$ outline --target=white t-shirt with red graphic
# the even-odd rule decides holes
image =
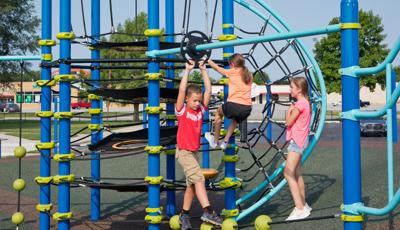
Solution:
[[[204,112],[208,109],[201,104],[198,110],[194,110],[184,104],[181,109],[175,108],[175,113],[177,117],[178,122],[177,141],[177,145],[179,149],[184,150],[195,152],[199,150],[200,146],[200,141],[202,124],[204,116]]]

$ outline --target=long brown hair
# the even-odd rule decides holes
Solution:
[[[296,86],[297,88],[301,89],[301,92],[304,97],[309,101],[310,101],[309,94],[308,86],[308,82],[306,78],[302,76],[298,77],[294,77],[292,80],[292,81]]]
[[[245,65],[245,60],[243,56],[241,54],[235,53],[229,59],[229,63],[234,65],[236,67],[241,69],[241,78],[244,83],[247,84],[251,83],[253,78],[252,74]]]

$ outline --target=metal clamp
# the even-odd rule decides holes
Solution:
[[[35,145],[37,149],[43,150],[44,149],[53,149],[55,147],[55,143],[53,142],[42,142],[38,143]]]
[[[145,111],[149,114],[158,114],[162,113],[163,109],[163,107],[161,106],[146,106]]]
[[[59,119],[69,119],[73,117],[73,113],[71,112],[58,112],[54,113],[54,118]]]
[[[101,97],[95,94],[88,94],[88,99],[91,100],[101,100]]]
[[[39,177],[35,177],[34,181],[38,184],[49,184],[53,179],[53,177],[49,176],[51,177],[43,177],[37,176]]]
[[[358,215],[361,213],[358,210],[358,208],[363,206],[365,205],[361,202],[359,202],[355,203],[346,205],[342,204],[340,207],[341,211],[347,213],[349,213],[354,215]]]
[[[341,217],[342,221],[351,222],[362,222],[364,219],[363,215],[350,215],[342,214]]]
[[[71,153],[67,154],[56,154],[53,156],[53,160],[60,162],[67,162],[72,160],[77,157],[76,156],[74,153]]]
[[[241,187],[241,183],[238,179],[238,178],[229,177],[225,177],[224,179],[219,182],[220,187],[225,188],[232,188],[236,189]]]
[[[73,213],[72,212],[62,213],[56,212],[58,213],[54,213],[53,215],[53,219],[59,221],[67,220],[72,218],[73,217]]]
[[[73,32],[60,32],[56,34],[56,38],[59,39],[68,39],[70,40],[75,38],[75,36]]]
[[[346,119],[354,121],[357,121],[358,120],[355,115],[356,111],[358,111],[358,109],[352,109],[354,110],[350,110],[345,112],[341,112],[340,114],[340,118],[342,119]]]
[[[164,146],[147,146],[144,148],[145,152],[146,150],[148,154],[158,154],[162,151],[163,147]]]
[[[54,77],[55,81],[64,82],[70,82],[76,80],[77,76],[73,74],[60,74],[58,75],[57,75]]]
[[[41,46],[54,46],[56,45],[56,41],[55,40],[47,39],[42,39],[38,41],[38,45]]]
[[[358,77],[355,73],[356,70],[361,68],[358,66],[349,66],[351,67],[342,68],[338,70],[338,73],[341,75],[345,75],[350,77],[354,77],[356,78]]]
[[[144,35],[148,37],[151,36],[155,36],[157,37],[162,35],[162,30],[160,29],[147,29],[144,31]]]
[[[156,184],[160,184],[163,179],[163,176],[157,176],[155,177],[147,176],[144,178],[145,179],[143,180],[149,184],[156,185]]]
[[[225,217],[223,218],[235,217],[239,215],[239,209],[234,209],[230,210],[224,209],[221,211],[221,215]]]
[[[221,34],[223,35],[219,35],[218,38],[219,41],[226,41],[235,40],[237,39],[237,35],[233,34]]]
[[[88,113],[91,115],[98,115],[102,113],[102,109],[98,108],[90,108],[89,110],[88,108]]]
[[[51,203],[49,204],[37,204],[36,206],[36,210],[39,212],[50,212],[53,206]]]
[[[222,27],[224,29],[234,28],[234,24],[223,24]]]
[[[53,183],[58,184],[62,183],[73,182],[75,179],[75,175],[73,174],[69,174],[71,175],[57,175],[53,176]]]
[[[147,215],[145,217],[145,221],[146,221],[151,224],[158,224],[162,222],[162,218],[164,218],[160,215],[155,216]]]
[[[49,80],[38,80],[35,82],[37,86],[41,87],[45,87],[46,86],[51,87],[56,85],[56,81],[53,79]]]
[[[239,160],[239,156],[237,155],[226,155],[222,156],[222,161],[227,162],[237,162]]]
[[[38,111],[40,112],[36,112],[35,115],[37,117],[44,118],[48,118],[53,116],[53,112],[51,111]]]
[[[146,80],[161,80],[162,78],[162,73],[147,73],[144,75]]]

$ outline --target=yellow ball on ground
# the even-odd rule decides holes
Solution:
[[[13,214],[12,217],[12,222],[16,225],[20,225],[24,220],[24,214],[20,212],[17,212]]]
[[[13,188],[17,191],[21,191],[25,188],[26,184],[24,180],[20,178],[18,179],[16,179],[13,183]]]
[[[26,149],[24,147],[20,146],[19,146],[15,148],[14,151],[14,156],[18,158],[23,158],[26,154]]]
[[[221,226],[222,230],[234,230],[238,229],[238,225],[236,221],[233,219],[230,218],[225,220],[224,221]]]
[[[181,228],[179,219],[179,215],[175,215],[170,219],[169,224],[170,228],[174,230],[179,230]]]
[[[214,228],[215,227],[211,224],[204,222],[203,222],[200,227],[200,230],[213,230]]]
[[[257,217],[255,221],[255,229],[258,230],[270,230],[270,225],[268,224],[272,222],[272,220],[269,216],[265,215],[261,215]]]

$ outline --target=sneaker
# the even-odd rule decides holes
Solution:
[[[215,141],[214,137],[210,132],[206,132],[205,135],[206,140],[209,142],[209,146],[213,149],[215,149],[217,147],[217,143]]]
[[[202,216],[201,215],[201,220],[208,223],[219,226],[222,226],[223,218],[214,212],[211,214],[207,212],[204,212]]]
[[[312,210],[312,207],[309,206],[307,202],[304,207],[304,209],[308,211],[309,212],[313,211]]]
[[[310,214],[311,213],[307,210],[309,209],[303,208],[303,210],[299,209],[295,207],[292,212],[291,212],[289,216],[285,221],[287,221],[298,220],[307,218]]]
[[[224,150],[227,148],[227,142],[223,141],[220,143],[220,147],[223,151]]]
[[[186,214],[180,214],[179,219],[181,227],[182,230],[185,230],[192,229],[192,227],[190,221],[191,218],[190,215]]]

